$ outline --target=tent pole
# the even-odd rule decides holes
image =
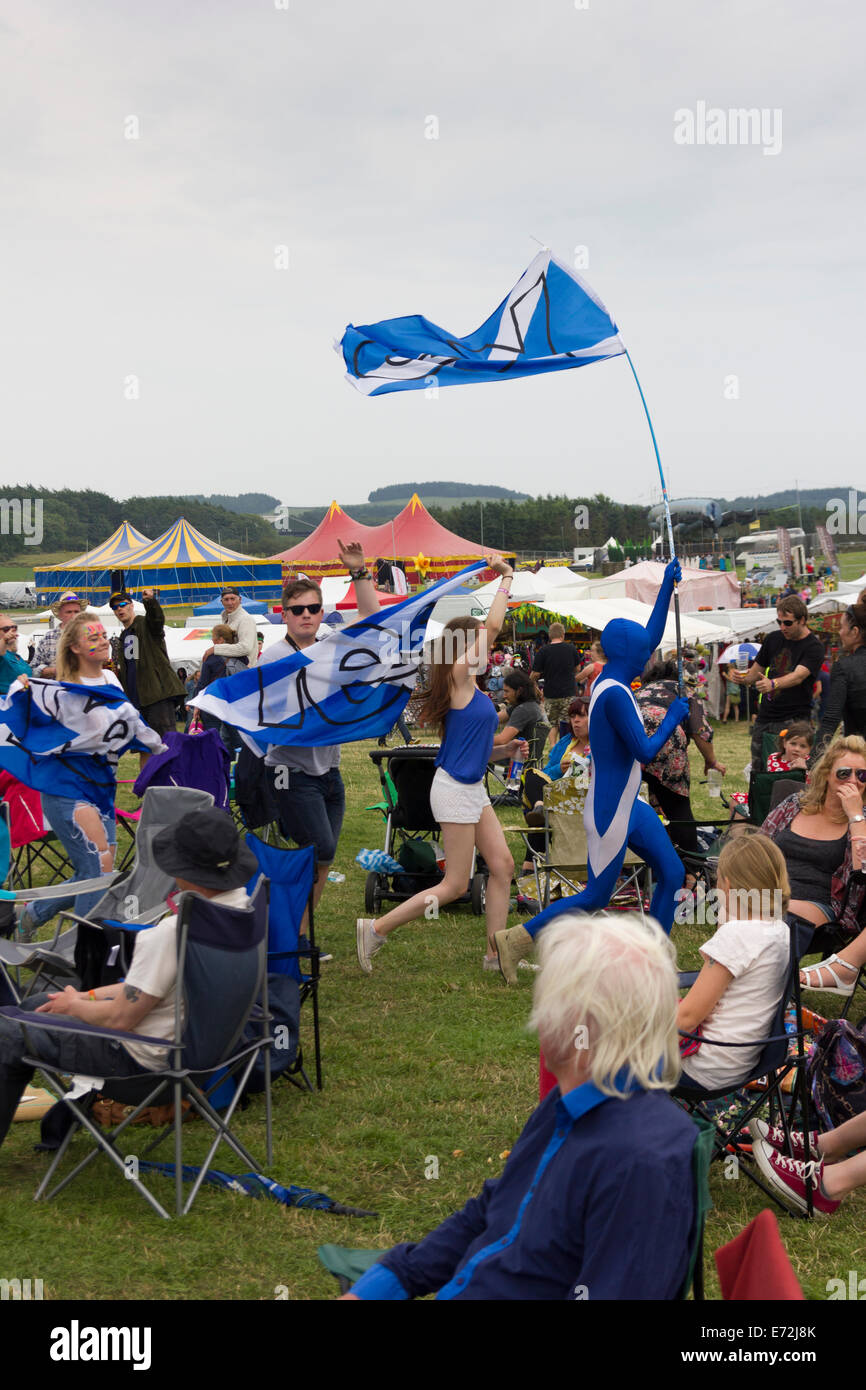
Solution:
[[[630,355],[626,349],[625,355],[638,389],[650,432],[659,473],[670,547],[671,559],[676,557],[669,500],[656,439],[644,394]],[[678,586],[675,582],[673,592],[675,620],[678,676],[678,692],[681,697],[684,693],[683,663]]]

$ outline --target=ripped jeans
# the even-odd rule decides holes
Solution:
[[[67,852],[74,870],[73,878],[86,879],[98,877],[113,871],[116,840],[116,821],[113,813],[108,817],[85,801],[54,796],[42,793],[42,804],[45,816]],[[27,907],[26,916],[28,922],[39,926],[59,912],[70,908],[83,917],[103,897],[103,892],[97,890],[78,895],[34,902]]]

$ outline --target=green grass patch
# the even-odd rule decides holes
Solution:
[[[35,1124],[16,1124],[0,1154],[0,1241],[4,1277],[41,1277],[50,1299],[271,1299],[282,1285],[293,1299],[333,1298],[337,1285],[317,1262],[316,1247],[326,1242],[384,1249],[399,1241],[416,1239],[461,1205],[504,1167],[501,1155],[512,1147],[537,1099],[537,1046],[527,1030],[532,974],[524,971],[515,989],[480,968],[485,945],[484,923],[466,908],[402,929],[375,961],[373,975],[362,975],[355,958],[354,921],[363,908],[364,872],[352,862],[359,848],[383,845],[382,819],[363,807],[379,799],[378,776],[364,744],[347,746],[342,754],[348,808],[336,866],[347,879],[326,889],[316,925],[319,939],[336,958],[324,968],[321,1001],[325,1088],[322,1094],[304,1095],[281,1080],[274,1088],[275,1159],[270,1174],[279,1181],[322,1189],[340,1201],[379,1212],[378,1218],[361,1220],[294,1210],[216,1190],[202,1191],[189,1218],[162,1223],[101,1158],[54,1201],[33,1206],[33,1194],[48,1159],[32,1150],[38,1136]],[[827,1280],[866,1267],[866,1200],[855,1193],[832,1219],[803,1222],[779,1215],[781,1235],[808,1298],[825,1298]],[[714,1203],[706,1234],[708,1297],[720,1296],[711,1252],[738,1233],[768,1202],[745,1178],[727,1179],[716,1164],[711,1181]],[[728,771],[726,790],[746,789],[742,771],[748,759],[747,726],[717,726],[717,746]],[[263,1104],[259,1097],[236,1121],[237,1131],[254,1155],[264,1160]],[[694,967],[708,928],[676,927],[674,935],[682,968]],[[700,758],[692,757],[693,802],[697,815],[719,817],[720,801],[708,798]],[[205,1131],[195,1123],[187,1127],[190,1161],[199,1161],[206,1149]],[[170,1206],[172,1184],[154,1177],[148,1181]],[[243,1166],[226,1150],[216,1164],[231,1172]],[[301,1030],[309,1063],[313,1049],[306,1010]],[[122,761],[120,777],[135,776],[137,757]],[[816,1007],[834,1013],[834,1000],[812,994]],[[132,1142],[140,1150],[153,1135],[138,1129]],[[120,804],[135,805],[129,787],[120,787]],[[427,1179],[431,1158],[438,1159],[438,1178]],[[167,1145],[156,1157],[172,1158]]]

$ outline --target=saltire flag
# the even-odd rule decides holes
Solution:
[[[590,286],[574,271],[545,249],[536,256],[510,293],[477,331],[460,338],[419,315],[384,320],[372,325],[348,326],[340,343],[349,382],[365,395],[380,395],[396,391],[425,389],[433,380],[440,386],[497,381],[578,367],[625,353],[614,319]]]
[[[106,815],[112,814],[115,800],[117,756],[127,748],[150,752],[161,751],[164,746],[158,734],[147,725],[122,689],[112,685],[96,686],[31,678],[26,689],[16,681],[0,701],[0,766],[24,784],[42,793],[88,801]]]
[[[392,728],[413,691],[430,614],[438,600],[486,567],[486,561],[478,561],[416,595],[333,632],[320,641],[281,660],[257,665],[211,683],[204,692],[188,702],[240,731],[253,751],[263,757],[270,745],[325,746],[382,736]]]

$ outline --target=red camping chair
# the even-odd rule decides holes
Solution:
[[[714,1253],[723,1299],[727,1301],[804,1301],[804,1296],[782,1241],[774,1212],[767,1207],[737,1236]]]
[[[0,769],[0,796],[8,811],[12,855],[9,878],[10,887],[14,889],[33,887],[33,870],[38,864],[49,872],[44,885],[57,884],[72,873],[72,866],[61,843],[45,820],[40,794],[19,781],[4,769]]]

